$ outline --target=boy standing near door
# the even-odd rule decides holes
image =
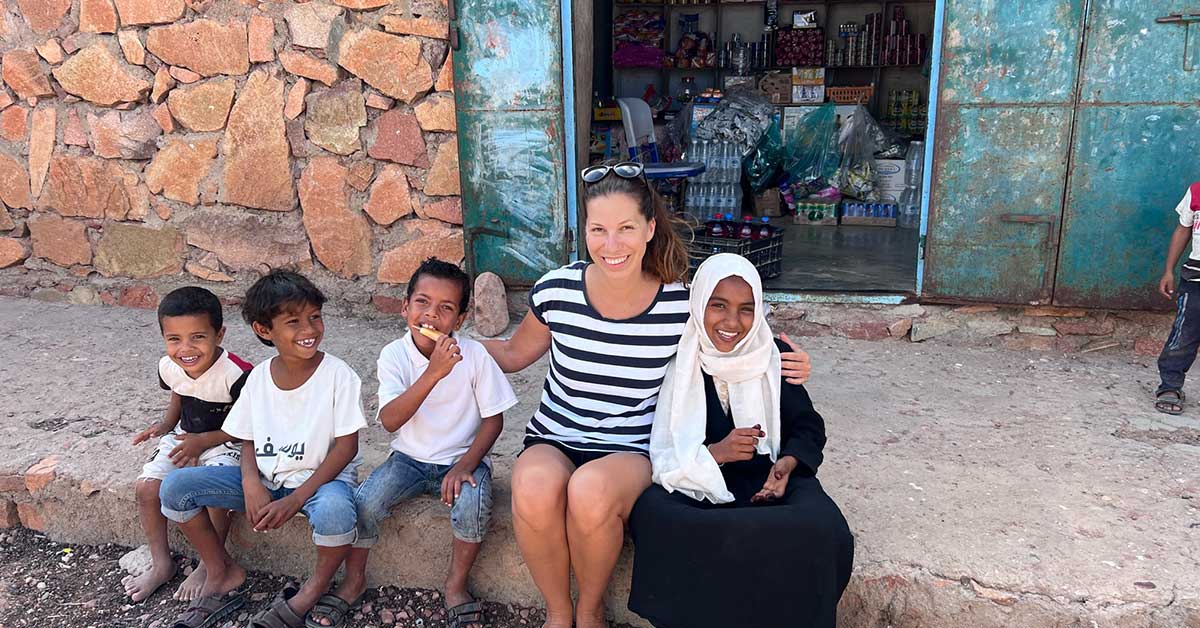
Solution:
[[[1186,373],[1195,360],[1200,343],[1200,221],[1196,218],[1200,210],[1200,182],[1191,185],[1176,208],[1179,219],[1170,241],[1164,272],[1159,283],[1159,291],[1164,297],[1177,299],[1177,315],[1158,361],[1161,382],[1155,397],[1155,407],[1158,411],[1174,415],[1182,414],[1185,396],[1182,390]],[[1192,245],[1191,254],[1182,266],[1179,286],[1176,290],[1174,268],[1190,241]]]

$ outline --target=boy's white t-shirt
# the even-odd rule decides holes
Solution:
[[[1176,208],[1179,218],[1179,222],[1182,226],[1187,227],[1192,229],[1192,245],[1189,260],[1200,260],[1200,222],[1196,221],[1196,215],[1200,210],[1200,199],[1196,199],[1195,204],[1193,201],[1192,189],[1189,188]]]
[[[361,403],[361,381],[352,368],[343,361],[326,353],[314,373],[298,388],[286,391],[277,388],[270,372],[271,358],[259,363],[251,372],[239,398],[225,420],[223,430],[233,438],[254,441],[258,469],[264,484],[273,489],[298,487],[306,481],[325,459],[336,438],[353,434],[367,426]],[[337,478],[354,482],[361,457],[357,455]]]
[[[437,383],[412,417],[396,433],[391,448],[421,462],[443,465],[453,465],[468,451],[482,423],[482,418],[497,415],[513,407],[518,401],[507,379],[483,345],[472,339],[456,335],[462,358],[449,374]],[[410,333],[384,347],[378,361],[379,390],[378,395],[380,409],[409,389],[429,366],[429,361],[417,348]]]

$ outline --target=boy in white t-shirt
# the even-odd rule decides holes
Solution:
[[[272,271],[247,290],[242,314],[262,343],[275,347],[278,355],[258,364],[251,372],[239,398],[224,422],[223,431],[242,441],[241,467],[185,468],[166,477],[160,492],[163,515],[178,523],[207,566],[208,574],[199,598],[179,619],[177,625],[217,625],[244,603],[238,591],[247,574],[224,549],[207,517],[196,517],[206,507],[246,511],[247,519],[257,533],[278,528],[302,511],[310,522],[318,555],[314,572],[298,590],[288,588],[253,620],[269,626],[300,626],[311,611],[341,623],[351,604],[326,593],[334,575],[344,561],[357,537],[354,498],[358,453],[358,432],[366,425],[361,405],[361,380],[345,362],[318,349],[325,333],[321,310],[326,297],[306,278],[291,271]]]
[[[383,349],[378,360],[380,423],[395,436],[390,457],[372,472],[356,493],[359,537],[347,561],[346,577],[336,593],[345,600],[359,596],[365,588],[368,551],[378,539],[380,522],[396,504],[421,494],[437,494],[449,508],[453,534],[451,565],[444,585],[448,625],[459,628],[483,626],[482,605],[467,592],[467,578],[487,529],[492,505],[490,461],[486,457],[502,429],[502,413],[518,403],[515,394],[496,363],[479,342],[453,334],[465,320],[470,294],[469,277],[455,265],[432,258],[425,261],[410,278],[402,311],[410,331]]]
[[[1170,242],[1164,272],[1159,283],[1159,291],[1164,297],[1177,299],[1177,316],[1158,360],[1161,382],[1155,397],[1155,408],[1161,412],[1174,415],[1182,414],[1185,397],[1182,390],[1186,373],[1195,361],[1200,343],[1200,221],[1196,218],[1200,210],[1200,182],[1191,185],[1176,208],[1179,218]],[[1181,282],[1177,291],[1175,284],[1175,267],[1190,241],[1192,246],[1191,254],[1182,266],[1180,273]]]

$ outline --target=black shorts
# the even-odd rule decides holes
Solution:
[[[535,436],[528,436],[527,434],[523,442],[524,446],[522,453],[526,450],[535,445],[543,444],[551,446],[559,451],[577,468],[582,466],[587,463],[604,457],[614,453],[643,453],[641,452],[612,452],[586,451],[574,449],[561,442]]]

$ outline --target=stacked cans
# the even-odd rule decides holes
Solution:
[[[867,16],[864,24],[846,23],[839,25],[839,37],[843,42],[840,48],[835,40],[830,40],[826,47],[826,64],[831,67],[918,65],[924,64],[927,44],[927,35],[911,33],[911,21],[905,18],[904,7],[893,7],[891,19],[885,26],[885,14],[881,12],[872,13]]]

